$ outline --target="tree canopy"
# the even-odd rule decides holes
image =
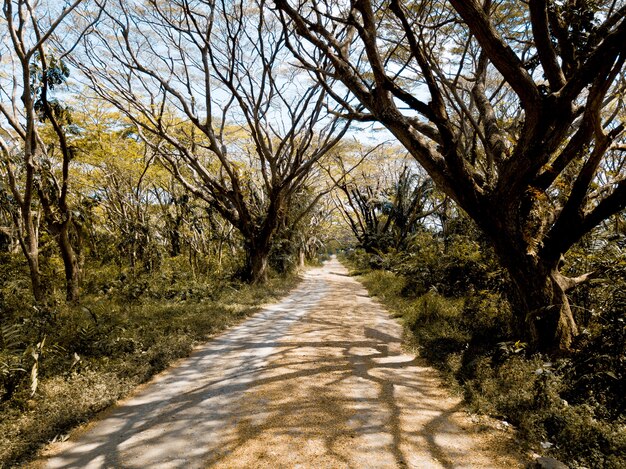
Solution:
[[[40,301],[44,296],[38,265],[40,224],[56,242],[64,262],[68,299],[78,300],[81,243],[85,233],[81,214],[87,200],[103,196],[109,204],[104,211],[139,249],[148,233],[145,205],[165,214],[171,253],[180,253],[178,231],[197,219],[200,205],[210,214],[212,227],[225,236],[240,235],[246,260],[242,275],[255,283],[266,279],[269,258],[282,242],[308,244],[292,230],[306,225],[333,184],[345,194],[338,206],[364,240],[368,231],[393,229],[396,247],[403,246],[419,220],[444,200],[440,194],[429,199],[434,186],[469,215],[486,234],[517,289],[517,326],[539,350],[567,351],[578,331],[567,296],[571,290],[599,273],[570,270],[562,257],[586,235],[626,207],[624,120],[625,5],[620,1],[443,1],[403,2],[399,0],[234,2],[110,2],[75,1],[62,8],[50,2],[4,1],[3,73],[1,77],[3,208],[29,265],[33,290]],[[345,135],[362,136],[371,122],[384,126],[431,177],[417,183],[412,170],[384,189],[366,181],[359,185],[338,173],[323,182],[321,168],[349,169],[348,158],[337,145]],[[119,121],[103,133],[78,121],[72,105],[72,99],[102,100],[115,108]],[[139,171],[139,180],[124,177],[124,164],[94,160],[104,145],[95,136],[104,134],[112,146],[120,145],[131,160],[129,175]],[[89,195],[74,190],[94,166],[109,183]],[[372,203],[385,192],[386,204]],[[129,258],[140,254],[129,247]]]
[[[437,1],[415,2],[365,0],[346,3],[276,1],[285,26],[299,35],[289,45],[302,64],[323,82],[340,80],[352,94],[350,100],[335,95],[351,119],[381,122],[424,167],[435,183],[470,215],[490,238],[503,264],[507,267],[519,291],[522,315],[520,324],[528,324],[531,337],[540,348],[567,349],[578,331],[564,293],[589,277],[567,278],[560,273],[561,258],[583,235],[625,207],[623,96],[626,34],[626,6],[617,1],[559,2],[532,0],[523,3],[508,1]],[[330,61],[331,69],[317,66]]]
[[[154,1],[144,5],[110,2],[96,33],[86,38],[82,55],[77,64],[91,81],[90,85],[97,94],[114,105],[134,122],[151,149],[186,189],[212,206],[239,231],[246,241],[249,260],[248,275],[255,282],[265,279],[268,257],[273,239],[286,214],[291,199],[306,182],[313,167],[338,141],[348,128],[349,120],[331,116],[325,110],[331,105],[323,87],[311,81],[307,74],[289,64],[286,32],[264,2],[210,2],[199,5],[179,1],[162,4]]]

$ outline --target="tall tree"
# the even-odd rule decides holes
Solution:
[[[469,214],[490,238],[503,265],[507,268],[520,295],[519,321],[536,348],[549,351],[568,350],[578,330],[565,293],[590,277],[569,278],[560,273],[562,255],[583,235],[626,206],[626,176],[623,163],[618,171],[609,171],[609,159],[623,161],[624,124],[618,116],[623,116],[624,64],[626,57],[626,7],[623,1],[609,0],[526,1],[458,0],[441,1],[359,0],[341,3],[323,0],[314,2],[275,0],[288,30],[295,30],[300,38],[290,45],[303,64],[323,81],[340,79],[351,92],[353,100],[341,100],[350,118],[381,122],[425,168],[437,185]],[[331,71],[316,65],[331,61]]]
[[[43,301],[45,296],[39,265],[39,221],[41,208],[48,229],[57,241],[65,266],[68,301],[78,299],[78,268],[75,255],[69,240],[69,232],[72,222],[72,212],[68,204],[69,168],[73,154],[67,135],[67,110],[51,96],[53,88],[64,83],[70,72],[64,62],[65,51],[73,47],[67,44],[57,45],[54,37],[62,25],[73,18],[83,0],[75,0],[62,7],[52,2],[45,2],[4,0],[2,10],[1,55],[7,65],[0,77],[0,169],[7,188],[0,188],[6,192],[21,248],[28,262],[34,296],[37,301]],[[52,126],[51,139],[46,140],[42,133],[43,125]],[[93,17],[78,33],[78,37],[94,23]],[[60,159],[50,154],[59,148]],[[59,169],[54,163],[60,160]]]
[[[109,2],[106,22],[100,25],[97,35],[86,39],[83,70],[97,93],[129,116],[166,166],[191,193],[207,202],[237,229],[245,240],[247,255],[246,275],[253,282],[262,282],[266,278],[268,257],[275,234],[285,217],[290,200],[306,180],[311,169],[338,141],[347,128],[347,122],[326,115],[326,93],[321,86],[310,81],[305,72],[288,63],[287,35],[263,0],[226,2],[178,0],[171,2],[148,1],[140,6],[121,1]]]

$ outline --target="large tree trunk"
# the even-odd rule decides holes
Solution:
[[[283,208],[285,201],[283,194],[279,191],[269,194],[270,203],[262,223],[256,222],[250,218],[247,229],[239,229],[247,240],[245,245],[247,258],[246,267],[246,276],[248,281],[253,284],[264,284],[268,279],[268,270],[270,253],[278,227],[283,225],[285,214]]]
[[[268,269],[270,246],[266,243],[248,243],[246,250],[247,258],[246,264],[245,279],[253,284],[264,284],[268,279]]]
[[[542,259],[537,256],[510,249],[504,250],[501,244],[495,250],[509,273],[516,289],[517,297],[515,308],[517,312],[517,327],[530,343],[533,350],[553,354],[560,354],[567,353],[578,330],[569,303],[566,292],[573,284],[571,280],[559,273],[559,260],[550,260]]]
[[[564,353],[570,349],[573,339],[579,333],[570,307],[565,288],[560,280],[562,277],[555,268],[547,272],[538,267],[535,272],[529,272],[524,274],[516,273],[514,277],[514,283],[517,289],[521,309],[520,319],[524,320],[527,333],[534,349],[541,352],[556,353]]]

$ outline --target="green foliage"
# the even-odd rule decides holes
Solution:
[[[432,289],[445,296],[464,296],[470,293],[483,290],[504,291],[506,283],[506,276],[503,270],[499,267],[494,255],[483,243],[467,234],[454,234],[443,240],[436,235],[425,232],[413,239],[413,243],[408,250],[397,255],[394,260],[392,269],[409,279],[407,286],[407,293],[421,295]]]
[[[42,56],[38,51],[33,56],[33,61],[30,66],[31,80],[31,84],[36,88],[44,85],[53,90],[57,86],[65,83],[70,74],[70,70],[65,62],[51,55]]]
[[[548,449],[560,458],[569,461],[572,467],[622,468],[626,457],[626,441],[623,430],[624,420],[604,420],[597,412],[599,407],[589,402],[573,402],[563,398],[571,391],[571,364],[566,359],[555,363],[544,362],[539,355],[529,358],[519,355],[506,358],[503,362],[497,363],[492,358],[484,356],[476,360],[471,377],[464,382],[465,397],[474,410],[504,418],[515,425],[523,438],[535,444],[544,451]]]
[[[338,206],[358,242],[359,247],[371,254],[380,254],[405,248],[409,239],[416,233],[424,229],[424,220],[437,210],[441,196],[435,189],[433,181],[415,168],[413,164],[405,160],[406,155],[393,147],[387,148],[380,146],[380,154],[369,155],[382,160],[370,160],[369,164],[361,161],[355,174],[347,170],[345,161],[337,162],[342,172],[337,182],[337,192],[341,201]],[[372,164],[377,167],[371,169]]]
[[[14,309],[0,316],[0,401],[0,467],[13,467],[48,441],[63,438],[72,427],[89,419],[137,386],[165,368],[174,360],[188,355],[194,346],[255,312],[260,304],[283,295],[296,282],[294,277],[271,279],[267,285],[251,286],[230,280],[229,276],[215,272],[210,275],[195,275],[184,257],[165,258],[159,273],[141,271],[133,275],[132,270],[109,265],[102,267],[90,266],[85,283],[85,294],[81,305],[68,305],[61,301],[47,308],[35,309],[9,302]],[[7,291],[10,281],[5,280],[0,291]],[[27,281],[21,288],[28,290]]]
[[[513,308],[508,297],[508,281],[478,236],[468,229],[465,234],[452,232],[446,241],[425,231],[414,238],[410,249],[378,258],[374,264],[372,256],[359,249],[351,252],[346,257],[355,274],[359,274],[370,292],[384,302],[391,312],[402,319],[406,329],[419,352],[443,373],[445,379],[462,390],[468,404],[473,410],[504,419],[514,425],[523,439],[534,451],[555,456],[575,468],[589,467],[620,468],[626,466],[626,404],[623,394],[626,384],[626,263],[620,244],[586,240],[587,244],[573,250],[569,267],[575,271],[594,271],[602,273],[602,278],[578,289],[573,295],[573,307],[582,331],[572,356],[551,362],[539,355],[529,356],[527,345],[516,336]]]
[[[28,375],[28,380],[31,397],[36,393],[39,385],[41,360],[46,356],[63,351],[62,347],[55,345],[51,347],[46,346],[46,336],[35,343],[27,344],[28,337],[22,325],[16,324],[0,324],[0,403],[11,400]]]
[[[32,295],[30,291],[30,282],[26,265],[20,257],[11,255],[7,253],[0,253],[0,315],[0,322],[4,323],[10,321],[14,312],[23,310],[24,305],[32,304]]]
[[[292,271],[296,268],[298,260],[297,259],[297,251],[298,247],[292,240],[285,238],[280,239],[276,239],[272,246],[269,259],[270,266],[277,272],[283,274]]]
[[[392,273],[392,272],[381,270],[373,270],[363,279],[371,294],[384,300],[389,299],[400,299],[399,296],[405,287],[405,279]],[[353,270],[352,275],[358,273],[358,271]],[[364,258],[358,255],[357,259],[361,259]]]
[[[357,274],[368,272],[373,269],[375,270],[389,268],[389,264],[385,262],[385,258],[378,254],[372,254],[361,248],[351,250],[347,253],[353,275],[359,275]]]
[[[569,34],[569,38],[578,53],[582,57],[586,57],[592,49],[590,42],[591,36],[597,32],[599,21],[596,16],[601,6],[599,0],[587,0],[583,2],[574,0],[567,0],[562,2],[552,2],[549,7],[552,14],[559,15]]]
[[[611,303],[610,301],[600,316],[603,326],[594,332],[588,332],[581,337],[579,345],[579,352],[572,360],[567,373],[568,388],[565,396],[568,401],[578,404],[585,404],[591,406],[598,417],[610,420],[626,419],[626,402],[624,398],[624,391],[626,387],[626,290],[616,291]]]
[[[69,108],[60,103],[57,99],[51,98],[48,94],[49,90],[53,90],[60,85],[65,84],[70,75],[70,70],[65,62],[51,55],[42,56],[39,52],[35,52],[33,61],[30,66],[31,82],[31,87],[35,98],[34,109],[42,123],[49,119],[51,114],[57,119],[63,118],[67,124],[71,124]]]
[[[0,326],[0,402],[6,401],[10,399],[26,374],[26,370],[23,365],[22,358],[25,351],[23,344],[22,329],[18,324],[5,324]]]

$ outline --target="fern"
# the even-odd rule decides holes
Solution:
[[[99,337],[101,333],[99,329],[96,325],[89,325],[85,327],[81,326],[78,331],[79,340],[83,343],[91,343],[96,341]]]
[[[24,349],[23,344],[22,327],[16,323],[12,325],[4,325],[0,326],[0,352],[4,352],[11,355],[15,355],[23,353]]]
[[[19,364],[13,363],[9,361],[0,360],[0,376],[1,378],[0,383],[10,379],[18,373],[24,373],[26,370]]]
[[[10,399],[26,375],[28,367],[30,370],[30,381],[31,397],[36,393],[39,383],[39,370],[42,359],[44,355],[61,353],[65,351],[62,347],[58,346],[46,347],[46,337],[44,336],[42,340],[35,345],[30,345],[26,348],[23,344],[21,326],[17,325],[0,326],[0,384],[4,389],[4,394],[0,400],[6,400]]]
[[[25,348],[23,344],[22,326],[17,324],[0,326],[0,387],[4,392],[0,396],[0,402],[5,401],[10,399],[25,376],[26,372],[23,362]]]

